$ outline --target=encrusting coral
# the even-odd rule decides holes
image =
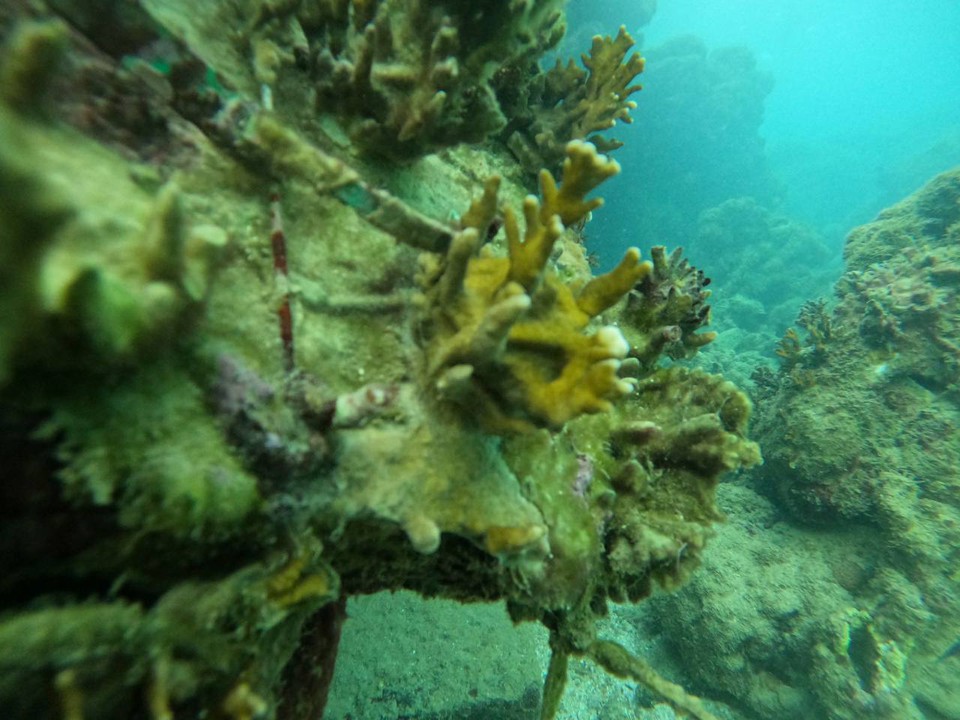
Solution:
[[[185,89],[179,72],[123,75],[129,60],[96,51],[77,28],[48,19],[12,24],[0,13],[7,49],[0,66],[0,179],[7,202],[0,209],[3,288],[0,456],[4,470],[0,517],[0,703],[17,717],[317,717],[323,710],[348,596],[403,588],[464,601],[505,601],[513,618],[547,625],[553,650],[542,715],[551,718],[563,688],[567,658],[577,654],[644,684],[698,718],[710,712],[617,645],[596,637],[608,601],[639,601],[658,584],[674,588],[696,567],[717,512],[712,494],[720,474],[760,461],[756,445],[745,439],[749,402],[716,375],[657,367],[658,350],[641,339],[669,323],[680,325],[684,356],[701,346],[694,331],[706,318],[703,275],[655,250],[653,265],[630,248],[618,268],[593,279],[571,228],[602,203],[587,196],[619,167],[584,141],[567,144],[560,182],[543,170],[540,199],[524,199],[522,218],[499,197],[518,198],[516,165],[503,148],[463,149],[403,168],[337,160],[309,123],[282,111],[311,94],[284,57],[302,50],[289,23],[292,45],[259,48],[260,76],[237,98],[216,83]],[[241,79],[233,43],[274,31],[307,3],[260,3],[227,39],[208,13],[236,11],[232,3],[184,16],[182,5],[144,2],[164,28],[148,45],[184,36],[177,62]],[[103,87],[121,91],[137,82],[158,127],[143,136],[107,112],[96,131],[62,107],[94,107]],[[364,29],[382,12],[412,12],[419,4],[336,2],[309,6],[329,20]],[[518,2],[483,17],[553,28],[555,3]],[[432,219],[405,196],[399,173],[435,190]],[[500,168],[457,224],[440,221],[478,190],[477,168]],[[33,62],[65,50],[70,58],[60,79]],[[503,50],[490,28],[469,57],[489,58]],[[78,82],[95,58],[98,83]],[[304,32],[325,27],[304,9]],[[275,82],[277,106],[257,89]],[[630,344],[647,349],[638,363]]]
[[[575,223],[600,204],[600,200],[585,201],[585,195],[620,168],[587,143],[569,143],[560,188],[547,170],[540,178],[544,204],[529,196],[524,202],[525,231],[522,236],[515,213],[508,207],[503,214],[509,256],[497,257],[482,252],[481,240],[496,215],[499,178],[489,180],[483,197],[472,205],[442,264],[424,270],[425,306],[417,333],[425,347],[427,380],[443,396],[473,408],[480,426],[497,431],[530,424],[558,427],[581,413],[608,410],[611,400],[628,393],[633,385],[617,374],[629,347],[616,327],[605,326],[588,335],[584,331],[590,320],[614,304],[651,270],[650,264],[639,262],[639,250],[630,249],[616,270],[592,280],[575,292],[547,267],[553,247],[567,225]]]

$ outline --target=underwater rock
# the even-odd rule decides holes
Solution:
[[[736,518],[719,529],[711,547],[711,565],[696,574],[684,590],[652,599],[647,620],[650,631],[661,635],[680,659],[694,660],[683,665],[690,680],[732,697],[754,715],[788,720],[813,717],[860,718],[920,718],[906,673],[910,640],[892,632],[869,611],[860,609],[866,591],[888,593],[889,601],[915,603],[919,598],[902,599],[903,579],[884,574],[871,555],[871,536],[868,528],[807,529],[777,522],[779,509],[747,487],[737,484],[722,487],[721,506],[736,510]],[[862,578],[848,588],[834,581],[848,564],[858,564]],[[915,606],[910,619],[922,624],[931,618],[917,615]]]
[[[779,352],[783,361],[779,375],[764,385],[759,396],[759,432],[767,463],[757,474],[756,489],[768,494],[797,523],[836,528],[856,528],[867,537],[878,569],[866,581],[856,581],[855,601],[862,614],[836,621],[832,640],[823,640],[818,657],[824,660],[846,652],[872,658],[870,669],[861,671],[859,680],[839,678],[839,667],[807,680],[838,717],[859,717],[868,710],[875,717],[916,717],[931,704],[931,693],[949,693],[948,671],[937,660],[954,639],[960,611],[955,590],[960,521],[960,408],[955,388],[960,375],[960,273],[960,171],[951,171],[934,178],[922,189],[849,234],[846,249],[847,270],[836,285],[837,301],[832,310],[822,303],[807,303],[797,321],[800,328],[781,341]]]

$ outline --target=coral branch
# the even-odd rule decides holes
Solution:
[[[602,199],[596,198],[586,201],[585,196],[606,180],[620,173],[620,164],[598,153],[595,145],[575,139],[566,145],[566,157],[562,165],[562,184],[559,189],[550,171],[544,168],[539,175],[541,193],[544,199],[541,220],[545,222],[547,217],[557,214],[565,226],[571,226],[585,218],[587,214],[603,205]]]
[[[544,221],[539,202],[533,197],[526,197],[523,207],[526,230],[521,241],[519,226],[515,213],[509,208],[504,211],[504,230],[507,236],[510,260],[509,281],[518,283],[527,291],[534,290],[546,266],[555,242],[562,234],[564,227],[558,215],[552,214]]]
[[[614,303],[651,269],[648,263],[639,263],[639,251],[631,248],[617,269],[588,283],[576,299],[571,288],[559,279],[548,262],[554,245],[564,231],[563,216],[575,223],[600,202],[583,196],[619,169],[587,143],[570,143],[561,186],[546,172],[544,205],[531,196],[524,201],[524,232],[513,210],[503,212],[509,256],[497,258],[479,254],[480,230],[490,223],[496,211],[497,177],[488,181],[483,194],[464,216],[465,227],[455,238],[441,265],[428,258],[421,281],[425,291],[420,334],[426,344],[426,384],[446,399],[461,403],[486,428],[498,432],[538,425],[558,427],[579,414],[610,410],[612,400],[629,392],[633,383],[618,376],[620,364],[629,347],[616,327],[602,327],[589,334],[583,332],[593,317]]]
[[[615,269],[588,282],[581,291],[577,298],[577,305],[584,312],[592,316],[598,315],[618,301],[638,282],[642,280],[650,271],[652,266],[649,262],[639,262],[640,252],[635,248],[629,248],[621,261]]]
[[[567,682],[568,674],[569,651],[563,647],[561,642],[554,632],[551,638],[552,651],[543,691],[543,699],[540,720],[553,720],[557,714]]]
[[[616,37],[594,36],[590,52],[581,56],[586,71],[578,67],[572,60],[565,64],[558,60],[556,66],[544,74],[535,75],[520,89],[507,93],[525,106],[510,108],[516,116],[508,127],[507,144],[527,170],[532,171],[539,167],[554,168],[563,160],[565,144],[575,140],[589,140],[606,153],[619,148],[623,143],[596,134],[613,127],[618,121],[630,123],[629,111],[637,106],[629,97],[641,89],[641,85],[630,85],[644,69],[644,61],[638,52],[626,57],[635,42],[622,25]]]

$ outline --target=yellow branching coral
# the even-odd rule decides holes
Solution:
[[[622,25],[615,38],[594,36],[589,57],[584,55],[581,60],[590,73],[585,88],[585,97],[578,105],[579,118],[576,125],[579,132],[585,136],[592,132],[612,128],[618,120],[631,124],[629,111],[636,107],[636,103],[626,99],[642,88],[638,85],[629,85],[644,70],[644,60],[637,52],[624,62],[631,47],[636,43]],[[623,144],[616,141],[606,141],[605,150],[610,150]]]
[[[586,138],[604,152],[619,148],[623,143],[597,134],[613,127],[619,121],[630,123],[629,113],[637,104],[628,98],[640,90],[641,85],[630,85],[644,69],[644,60],[639,53],[628,54],[635,42],[622,25],[616,37],[595,35],[589,54],[580,56],[586,70],[578,67],[572,59],[566,65],[560,61],[522,94],[524,103],[536,112],[516,110],[521,117],[526,116],[526,125],[513,121],[507,144],[522,163],[531,170],[537,167],[555,167],[563,158],[566,142]]]
[[[602,156],[597,155],[596,145],[576,140],[567,144],[565,151],[566,155],[562,168],[564,182],[562,186],[558,187],[551,173],[545,169],[540,171],[540,187],[544,202],[540,220],[545,221],[551,215],[558,215],[563,224],[569,226],[584,218],[588,213],[602,206],[603,202],[600,198],[585,200],[585,196],[604,181],[620,172],[619,164]]]
[[[631,248],[616,269],[575,289],[562,282],[548,264],[552,249],[567,223],[580,221],[600,201],[584,199],[584,195],[620,169],[588,143],[570,143],[560,187],[548,172],[543,172],[544,204],[529,196],[524,203],[525,231],[511,210],[504,211],[508,257],[496,257],[480,248],[481,236],[496,215],[499,178],[492,178],[463,218],[463,225],[442,262],[428,257],[421,279],[425,292],[420,338],[426,352],[426,381],[440,396],[470,408],[483,428],[494,431],[523,429],[533,426],[560,426],[577,415],[608,410],[612,399],[630,391],[632,385],[617,374],[628,347],[618,329],[612,326],[586,331],[592,319],[612,305],[650,271],[650,263],[640,262],[638,250]]]
[[[308,599],[319,601],[336,597],[339,591],[339,583],[334,573],[322,565],[319,572],[307,572],[311,559],[305,555],[293,558],[266,581],[267,598],[277,607],[283,609],[292,607]]]

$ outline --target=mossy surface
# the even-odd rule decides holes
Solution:
[[[932,707],[939,714],[944,705],[937,693],[951,694],[946,665],[939,659],[956,637],[960,621],[956,590],[960,490],[957,382],[960,377],[956,350],[960,342],[957,239],[960,235],[960,174],[955,170],[936,177],[923,188],[849,234],[845,254],[848,268],[836,286],[837,304],[831,309],[821,302],[809,303],[801,310],[798,327],[780,343],[781,372],[760,388],[760,434],[767,462],[758,473],[757,489],[768,494],[791,519],[806,526],[856,530],[872,550],[872,567],[851,573],[860,579],[851,587],[851,598],[832,613],[815,645],[810,676],[798,680],[838,717],[858,717],[867,711],[878,717],[913,718]],[[956,717],[955,706],[943,716]]]

